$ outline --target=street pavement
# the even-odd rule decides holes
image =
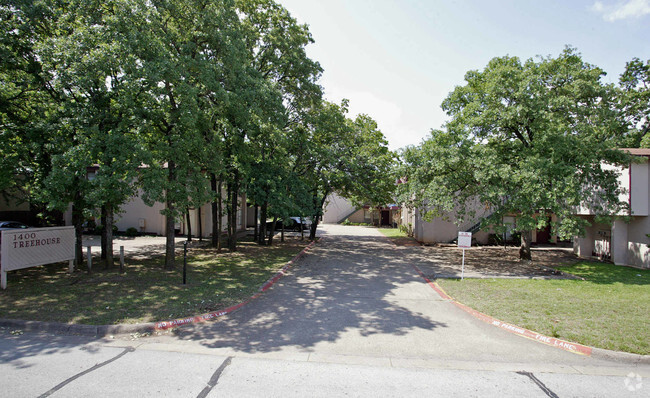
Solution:
[[[213,397],[222,396],[502,396],[560,397],[569,396],[647,396],[650,389],[650,365],[633,360],[607,360],[574,354],[517,336],[478,320],[442,298],[422,280],[413,266],[430,269],[437,264],[419,255],[417,247],[395,247],[375,229],[326,225],[321,230],[323,239],[291,269],[290,273],[257,299],[219,321],[191,326],[153,336],[111,336],[99,339],[0,330],[0,396],[14,397],[145,396]]]

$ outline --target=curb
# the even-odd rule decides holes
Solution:
[[[315,245],[316,241],[313,241],[285,265],[281,270],[260,286],[259,292],[255,294],[241,303],[222,310],[191,317],[160,322],[136,324],[96,325],[71,324],[50,322],[7,319],[0,319],[0,327],[9,328],[18,328],[24,331],[37,332],[46,332],[58,334],[100,337],[116,334],[149,333],[166,330],[185,325],[198,323],[216,319],[232,312],[240,308],[259,297],[276,283],[293,265],[300,258]],[[324,238],[320,237],[319,241]]]
[[[160,331],[167,330],[186,325],[200,323],[216,319],[226,315],[240,308],[259,297],[285,275],[288,270],[293,266],[294,262],[300,258],[309,250],[314,246],[316,241],[312,241],[308,246],[304,248],[301,252],[288,262],[284,267],[268,280],[259,287],[259,292],[255,294],[241,303],[227,308],[223,310],[215,311],[196,316],[159,322],[154,323],[154,331]]]
[[[643,355],[614,351],[587,346],[543,335],[537,332],[504,322],[480,312],[457,301],[446,293],[437,283],[430,281],[417,266],[413,265],[414,269],[441,298],[452,303],[456,306],[479,320],[497,327],[503,330],[522,337],[553,347],[576,354],[600,359],[637,364],[650,364],[650,355]]]
[[[0,327],[9,328],[18,328],[25,331],[36,332],[45,332],[58,334],[101,337],[116,334],[143,333],[149,333],[154,331],[154,323],[134,324],[100,325],[94,325],[72,324],[49,322],[5,319],[0,319]]]

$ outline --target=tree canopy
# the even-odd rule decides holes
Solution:
[[[0,7],[0,25],[5,33],[0,40],[0,191],[46,209],[63,211],[73,204],[73,222],[77,230],[79,259],[83,221],[101,217],[105,232],[105,247],[112,247],[112,222],[121,205],[139,190],[146,203],[165,202],[167,245],[165,267],[174,268],[174,223],[191,209],[213,202],[213,244],[220,245],[222,212],[226,214],[229,248],[236,251],[236,217],[241,195],[263,210],[262,225],[268,217],[282,219],[291,216],[319,216],[325,195],[336,189],[359,201],[379,201],[388,198],[392,187],[389,169],[394,158],[374,120],[366,115],[350,120],[345,109],[325,101],[318,80],[322,72],[320,64],[308,57],[305,49],[313,40],[307,26],[299,24],[281,5],[271,0],[44,0],[36,2],[18,1]],[[376,195],[369,187],[377,187],[383,195]],[[112,263],[112,250],[106,257]]]
[[[418,147],[405,149],[402,154],[403,166],[400,171],[409,183],[400,185],[401,197],[411,205],[426,209],[430,216],[456,212],[461,222],[480,216],[484,226],[499,226],[504,215],[517,215],[517,231],[522,233],[521,257],[530,259],[531,231],[548,225],[551,213],[558,217],[551,227],[559,236],[569,238],[580,232],[587,221],[575,215],[579,206],[589,207],[596,215],[615,215],[625,209],[626,204],[619,201],[620,188],[617,182],[617,172],[612,168],[601,167],[604,163],[615,165],[628,164],[630,160],[626,154],[616,149],[617,140],[625,133],[617,108],[618,92],[615,86],[602,83],[603,70],[584,62],[574,49],[568,48],[557,57],[542,57],[521,62],[517,57],[504,56],[492,59],[482,71],[469,71],[465,76],[465,85],[456,87],[441,105],[450,118],[444,129],[432,131],[431,136]]]

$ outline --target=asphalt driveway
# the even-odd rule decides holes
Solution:
[[[101,338],[25,333],[0,327],[0,372],[9,387],[0,393],[0,397],[65,396],[171,396],[206,397],[229,396],[329,397],[334,396],[494,396],[639,396],[645,393],[650,366],[627,361],[616,362],[577,355],[522,338],[474,318],[437,294],[417,273],[413,265],[436,272],[439,259],[424,257],[418,247],[396,247],[377,230],[357,227],[324,226],[322,240],[292,268],[290,273],[258,298],[220,321],[180,328],[171,333],[147,337],[129,335]]]
[[[178,329],[173,335],[149,338],[145,344],[160,345],[178,344],[197,346],[226,356],[249,356],[331,362],[434,367],[461,366],[501,369],[505,368],[520,368],[525,363],[537,369],[583,369],[604,364],[598,360],[562,351],[509,333],[474,318],[439,296],[417,273],[413,265],[430,269],[435,266],[435,260],[423,258],[417,247],[396,247],[378,231],[371,228],[325,225],[322,232],[323,240],[292,268],[291,272],[262,296],[221,321]]]

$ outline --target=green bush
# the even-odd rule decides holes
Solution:
[[[138,236],[138,231],[137,229],[133,227],[129,227],[125,232],[125,235],[128,237],[134,237]]]
[[[407,226],[403,224],[402,223],[399,227],[399,231],[408,235],[409,231]]]

